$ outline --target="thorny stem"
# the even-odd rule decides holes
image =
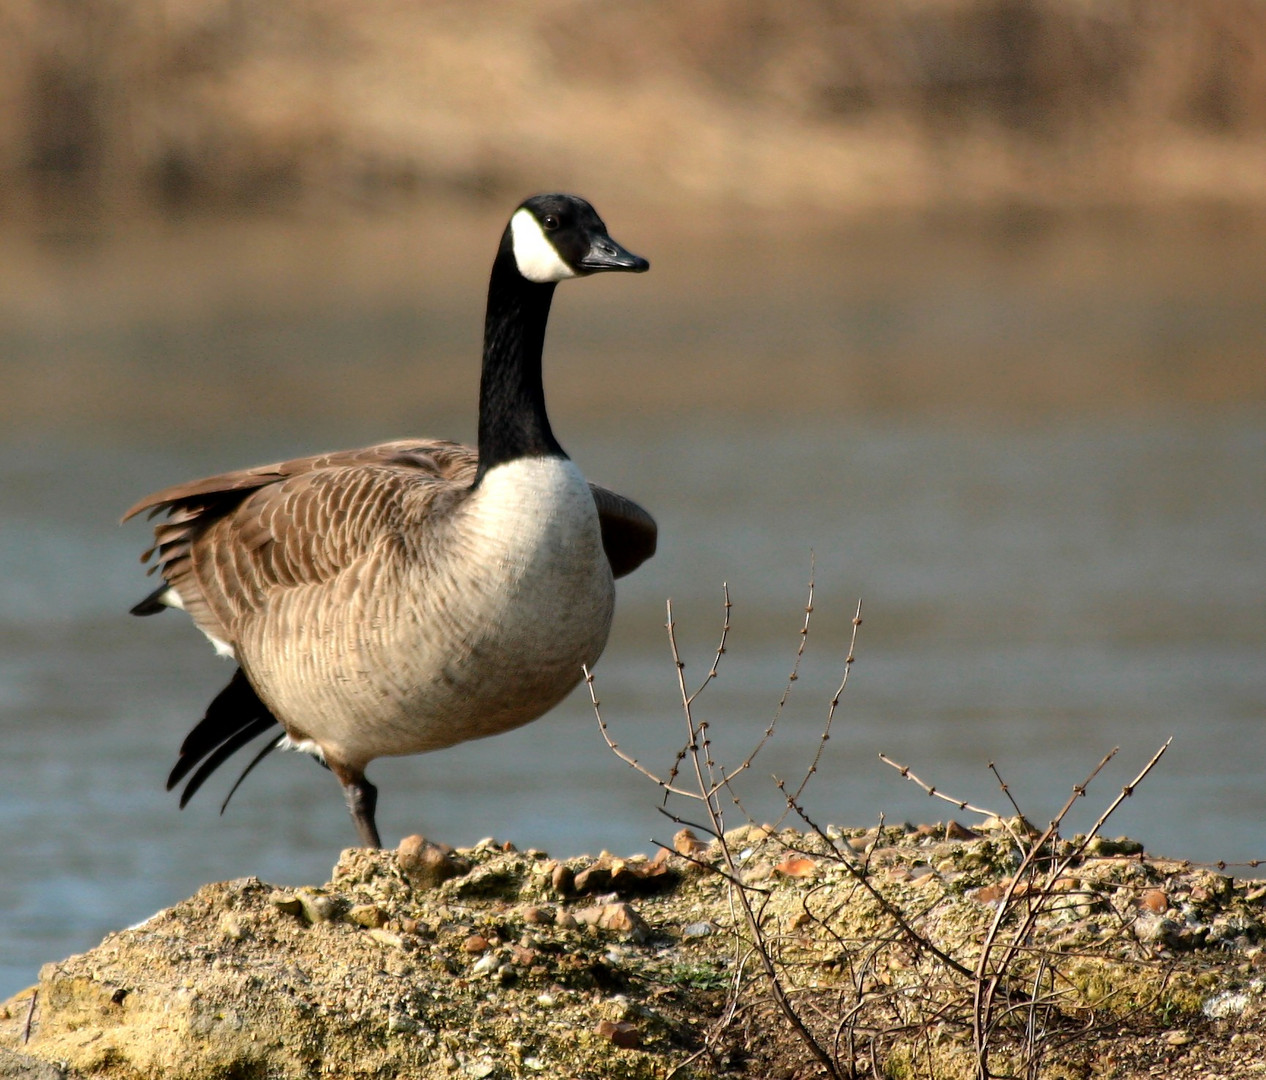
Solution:
[[[804,619],[799,633],[800,639],[791,670],[772,719],[760,739],[744,761],[727,777],[727,783],[749,768],[773,734],[782,715],[794,684],[799,678],[800,665],[808,640],[811,619],[814,609],[815,577],[815,556],[810,551],[810,573],[808,585],[808,594],[804,611]]]
[[[587,666],[583,666],[584,678],[601,733],[607,745],[618,758],[665,791],[665,796],[670,793],[690,798],[698,797],[695,793],[687,789],[675,787],[670,781],[666,781],[641,764],[639,760],[626,753],[611,737],[607,725],[600,711],[600,703],[596,696],[594,685],[594,676]]]
[[[997,779],[1002,791],[1012,806],[1018,816],[1027,824],[1027,818],[1022,811],[1018,804],[1012,796],[1009,786],[1002,777],[994,762],[990,761],[987,766]]]
[[[926,912],[909,917],[881,894],[869,879],[870,848],[855,865],[840,852],[840,861],[892,920],[895,931],[871,940],[869,954],[858,970],[856,953],[845,959],[854,980],[875,969],[881,950],[903,938],[938,959],[947,969],[970,982],[971,1028],[979,1080],[990,1078],[991,1039],[999,1025],[1024,1016],[1028,1075],[1034,1075],[1040,1051],[1051,1052],[1044,1017],[1060,996],[1053,983],[1044,989],[1045,972],[1060,976],[1044,956],[1026,990],[999,1004],[998,993],[1009,985],[1016,956],[1029,950],[1028,941],[1039,914],[1051,907],[1056,883],[1125,798],[1129,797],[1171,744],[1167,741],[1097,820],[1087,835],[1058,858],[1049,848],[1071,808],[1117,751],[1109,752],[1083,782],[1075,786],[1065,805],[1039,837],[1019,836],[999,815],[943,794],[892,759],[882,759],[928,793],[966,810],[992,816],[1004,825],[1023,855],[1000,900],[973,971],[938,949],[913,926]],[[813,607],[813,582],[811,578],[799,648],[788,681],[772,721],[753,750],[732,774],[712,760],[706,722],[697,721],[692,708],[697,697],[714,679],[728,639],[731,607],[728,589],[724,589],[724,621],[715,659],[705,679],[692,694],[688,689],[669,602],[667,609],[667,629],[687,731],[687,742],[676,757],[667,781],[644,767],[614,742],[602,717],[591,673],[584,673],[603,738],[619,758],[669,794],[685,796],[706,806],[708,824],[692,823],[660,806],[661,812],[679,824],[686,824],[716,838],[724,865],[692,860],[727,879],[733,921],[745,923],[751,944],[739,959],[744,968],[755,956],[772,1000],[805,1047],[832,1080],[853,1074],[860,1051],[854,1039],[865,1032],[855,1024],[866,993],[858,981],[859,1003],[835,1018],[833,1038],[824,1047],[808,1027],[797,1008],[822,1013],[811,997],[795,1005],[796,990],[784,983],[787,973],[776,959],[763,921],[767,892],[742,880],[736,856],[726,840],[719,794],[724,787],[742,808],[730,782],[748,768],[772,734],[798,676]],[[779,823],[793,810],[820,838],[824,832],[809,818],[799,800],[811,776],[816,772],[851,668],[862,608],[859,602],[841,683],[830,703],[825,728],[812,762],[794,795],[776,781],[788,804]],[[869,1059],[876,1064],[883,1037],[912,1023],[903,1003],[916,999],[886,994],[896,1025],[870,1031]],[[678,786],[679,767],[689,756],[696,787]],[[1002,927],[1013,919],[1023,896],[1028,898],[1018,927],[1001,942]],[[1028,824],[993,762],[988,764],[1025,828]],[[743,977],[736,974],[726,1021],[736,1014]],[[828,933],[830,915],[816,915],[805,909]],[[932,1019],[944,1019],[948,1003],[933,1008]],[[847,1042],[848,1063],[840,1063],[841,1041]],[[924,1013],[935,1002],[930,998],[914,1006]],[[1040,885],[1038,866],[1047,866]]]
[[[867,863],[858,867],[838,849],[816,822],[812,820],[794,796],[788,796],[788,805],[822,841],[839,853],[839,861],[853,878],[864,888],[894,922],[909,941],[933,955],[948,967],[965,976],[971,976],[971,971],[938,948],[911,926],[897,907],[873,885],[868,870],[869,850],[867,854]],[[882,818],[878,832],[882,835]]]
[[[667,627],[688,734],[687,748],[699,789],[692,797],[705,803],[713,833],[721,838],[720,846],[729,879],[731,903],[738,901],[771,994],[783,1015],[807,1049],[818,1061],[832,1080],[845,1080],[830,1054],[819,1043],[791,1004],[769,951],[760,919],[752,905],[748,885],[742,881],[733,853],[724,839],[724,822],[717,795],[720,786],[716,782],[706,740],[692,714],[693,697],[687,690],[682,662],[677,644],[670,600],[667,606]],[[728,629],[728,592],[726,617]],[[705,767],[709,776],[705,782]]]
[[[1022,948],[1053,885],[1084,852],[1087,846],[1111,815],[1155,766],[1172,742],[1172,735],[1152,757],[1131,783],[1127,784],[1079,842],[1059,860],[1051,862],[1039,902],[1031,905],[991,973],[990,961],[1003,921],[1011,911],[1016,890],[1047,844],[1057,837],[1060,825],[1076,801],[1085,795],[1089,785],[1117,752],[1117,747],[1108,753],[1081,784],[1075,785],[1067,801],[1048,827],[1032,844],[999,901],[997,911],[985,938],[976,968],[973,1007],[973,1041],[977,1057],[977,1076],[982,1080],[990,1078],[988,1059],[991,1022],[997,990],[1015,955]]]
[[[887,764],[896,769],[902,778],[912,782],[923,789],[929,796],[941,799],[963,810],[997,820],[1012,838],[1019,850],[1024,851],[1024,844],[1008,822],[994,811],[972,805],[969,801],[953,798],[922,780],[908,767],[880,753],[879,758]],[[990,768],[994,768],[991,761]]]
[[[833,721],[847,684],[855,659],[855,648],[858,631],[862,623],[861,611],[863,602],[859,599],[852,622],[852,629],[848,651],[844,663],[844,672],[840,683],[830,700],[826,718],[814,756],[792,799],[799,801],[811,778],[817,771],[826,744],[829,740]],[[790,807],[779,818],[777,825],[781,825]]]
[[[38,988],[33,990],[26,1016],[21,1031],[21,1041],[22,1045],[26,1045],[29,1041],[32,1029],[32,1025],[38,999],[39,992]]]

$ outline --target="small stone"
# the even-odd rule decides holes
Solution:
[[[418,1022],[402,1013],[393,1013],[389,1015],[387,1027],[389,1032],[396,1033],[415,1033],[419,1027]]]
[[[555,914],[552,908],[529,905],[522,909],[522,917],[524,922],[529,925],[549,925],[555,922]]]
[[[941,885],[941,879],[930,866],[912,868],[913,882],[916,888],[924,890],[931,890]]]
[[[373,904],[358,904],[351,907],[346,914],[347,921],[365,928],[381,928],[387,921],[387,915],[381,908]]]
[[[618,932],[638,942],[644,941],[649,935],[649,927],[628,903],[613,903],[583,909],[574,913],[574,918],[578,924],[596,926],[601,929]]]
[[[305,887],[298,889],[296,895],[301,905],[304,918],[311,924],[329,922],[339,915],[342,904],[340,900],[327,894],[322,890]]]
[[[946,840],[966,840],[979,838],[981,834],[951,819],[945,826],[944,836]]]
[[[303,904],[295,894],[274,891],[269,898],[270,903],[284,913],[294,915],[300,915],[303,911]]]
[[[241,941],[250,935],[237,916],[231,912],[225,912],[220,919],[220,932],[228,939],[234,941]]]
[[[366,935],[376,942],[386,947],[402,949],[404,946],[404,941],[400,936],[385,930],[376,928],[366,930]]]
[[[707,850],[707,845],[698,839],[697,835],[690,828],[682,828],[673,836],[673,850],[678,854],[684,856],[698,858]]]
[[[489,948],[489,943],[487,939],[481,935],[477,934],[472,934],[464,940],[462,947],[465,952],[475,954],[479,954],[484,952]]]
[[[802,929],[810,924],[813,920],[812,915],[807,911],[802,909],[787,916],[784,921],[784,925],[787,931],[797,930]]]
[[[471,968],[471,975],[476,977],[497,972],[505,964],[503,959],[498,953],[490,952],[483,955]]]
[[[708,936],[716,932],[717,927],[709,921],[701,921],[686,925],[682,929],[681,934],[683,938],[700,938]]]
[[[638,1049],[643,1045],[640,1033],[635,1025],[629,1022],[613,1022],[606,1019],[598,1023],[595,1029],[595,1033],[610,1040],[616,1046],[623,1049]]]
[[[1156,888],[1147,890],[1139,897],[1138,906],[1142,909],[1157,914],[1162,914],[1170,908],[1169,898],[1163,889]]]
[[[611,859],[601,858],[597,861],[574,875],[574,889],[576,893],[581,895],[606,892],[612,888],[613,871]]]
[[[573,930],[578,928],[579,924],[576,918],[570,912],[564,911],[560,911],[555,919],[555,924],[556,928],[566,930]]]
[[[511,962],[516,965],[529,968],[536,963],[538,954],[533,948],[516,945],[511,947]]]
[[[992,884],[979,888],[970,894],[973,899],[982,904],[990,904],[999,901],[1006,893],[1006,886],[1002,884]]]
[[[1187,1045],[1193,1041],[1193,1036],[1187,1030],[1176,1030],[1165,1033],[1164,1040],[1167,1045],[1175,1047]]]
[[[559,863],[554,868],[551,874],[551,883],[555,892],[564,897],[575,895],[575,872],[563,863]]]
[[[787,877],[796,878],[809,878],[817,875],[817,865],[814,860],[802,857],[790,857],[774,867],[776,872]]]
[[[454,857],[447,846],[433,843],[416,834],[402,839],[396,853],[397,866],[412,883],[423,888],[433,888],[452,878],[464,875],[470,871],[469,863]]]

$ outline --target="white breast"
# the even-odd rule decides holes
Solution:
[[[466,550],[454,581],[469,626],[481,628],[478,633],[497,637],[507,657],[521,656],[520,669],[566,661],[582,653],[598,658],[609,627],[614,593],[610,570],[602,546],[597,512],[587,482],[572,461],[553,457],[520,459],[489,470],[469,500],[460,525]]]

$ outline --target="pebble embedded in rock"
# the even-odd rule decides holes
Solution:
[[[389,1015],[387,1027],[389,1032],[396,1033],[414,1033],[418,1030],[419,1026],[418,1022],[410,1017],[400,1013],[393,1013]]]
[[[375,928],[371,928],[366,931],[366,935],[378,943],[387,947],[400,949],[404,947],[404,942],[401,937],[386,930]]]
[[[412,883],[423,888],[433,888],[452,878],[469,873],[470,865],[464,860],[455,858],[447,846],[433,843],[418,834],[403,839],[397,849],[396,860],[399,868]]]
[[[269,896],[270,903],[284,913],[292,915],[300,915],[303,911],[303,905],[297,896],[291,893],[276,891]]]
[[[495,973],[504,965],[504,960],[498,953],[490,952],[485,954],[471,967],[471,975],[476,976]]]
[[[574,913],[574,920],[581,925],[591,925],[623,934],[635,941],[644,941],[649,935],[649,927],[628,903],[612,903],[583,909]]]
[[[555,892],[564,897],[572,896],[575,892],[575,874],[571,868],[562,863],[558,863],[554,868],[551,875],[551,883]]]
[[[387,922],[387,915],[380,907],[374,904],[358,904],[352,906],[347,912],[345,917],[348,922],[367,928],[381,928]]]
[[[604,1020],[598,1023],[595,1029],[595,1033],[610,1040],[614,1046],[624,1049],[637,1049],[642,1047],[641,1035],[636,1026],[629,1022],[615,1022]]]
[[[673,850],[678,854],[685,857],[700,858],[707,850],[707,844],[699,840],[696,834],[689,828],[682,828],[673,836]]]
[[[305,887],[298,890],[296,895],[301,905],[304,917],[309,923],[314,924],[328,922],[337,917],[341,906],[340,901],[320,890]]]

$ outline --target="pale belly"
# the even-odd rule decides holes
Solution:
[[[602,654],[614,607],[614,587],[588,485],[570,460],[530,459],[492,469],[461,509],[423,534],[424,542],[405,557],[384,556],[372,567],[364,567],[341,603],[329,603],[328,591],[298,588],[256,630],[239,640],[239,656],[261,696],[295,740],[310,739],[338,761],[361,766],[376,757],[423,752],[506,731],[537,718],[564,698]]]

